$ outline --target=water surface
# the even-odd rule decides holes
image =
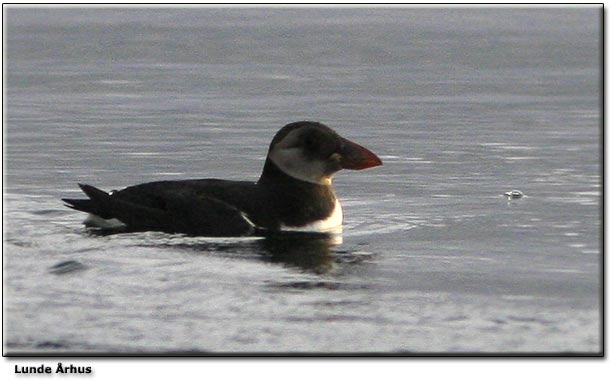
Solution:
[[[601,349],[601,142],[600,10],[596,8],[542,9],[138,9],[9,9],[5,9],[4,183],[3,235],[4,269],[4,352],[156,353],[161,352],[234,353],[243,352],[336,353],[598,353]],[[81,223],[83,216],[62,206],[60,198],[79,196],[78,181],[110,190],[152,180],[202,178],[257,180],[272,135],[286,123],[306,119],[321,121],[380,155],[386,165],[364,172],[341,172],[334,181],[347,220],[341,244],[321,238],[275,240],[190,238],[157,233],[100,236],[86,232]],[[525,197],[508,201],[503,192],[520,189]]]

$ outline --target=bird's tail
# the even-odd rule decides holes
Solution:
[[[81,189],[90,199],[62,199],[66,204],[69,207],[76,210],[85,212],[99,216],[103,218],[107,217],[104,211],[106,209],[105,205],[108,204],[110,196],[109,194],[99,189],[89,185],[83,184],[78,184]]]

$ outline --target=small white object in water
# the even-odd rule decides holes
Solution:
[[[503,193],[509,198],[512,199],[517,199],[522,197],[525,195],[519,190],[513,190],[511,191]]]

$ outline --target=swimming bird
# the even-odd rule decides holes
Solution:
[[[205,179],[150,182],[133,186],[117,191],[106,192],[90,185],[78,184],[89,199],[62,199],[68,207],[91,214],[84,224],[90,227],[96,227],[106,231],[126,232],[158,231],[196,236],[245,236],[262,235],[284,231],[321,232],[339,231],[343,222],[343,212],[332,185],[333,176],[341,169],[360,170],[382,165],[382,161],[368,149],[344,138],[322,123],[310,121],[302,121],[289,124],[278,131],[271,142],[260,178],[255,182]]]

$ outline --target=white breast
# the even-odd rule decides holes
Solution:
[[[343,213],[342,208],[338,200],[336,199],[333,211],[330,216],[323,220],[321,220],[302,226],[297,227],[281,225],[281,231],[302,232],[333,232],[337,233],[342,232]]]

